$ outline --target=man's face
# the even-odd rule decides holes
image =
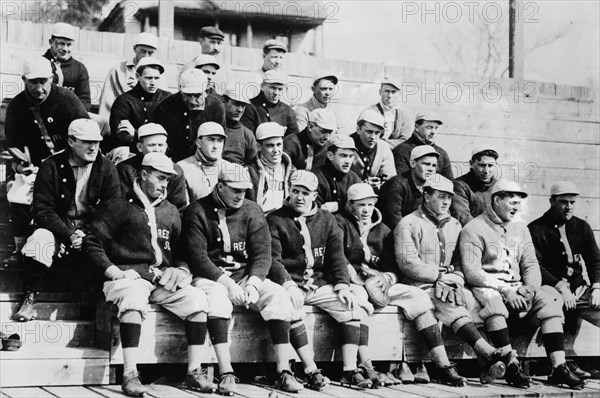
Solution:
[[[202,54],[207,54],[215,56],[219,55],[221,53],[223,44],[223,40],[216,38],[210,38],[206,37],[200,39],[200,42]]]
[[[312,90],[316,99],[322,103],[329,103],[335,91],[336,87],[332,81],[328,79],[320,79],[315,86],[312,87]]]
[[[494,211],[502,221],[507,222],[512,221],[521,207],[522,197],[517,194],[510,194],[502,199],[498,195],[493,197],[492,205]]]
[[[90,163],[94,162],[98,154],[99,150],[99,141],[86,141],[71,137],[68,138],[68,143],[71,149],[71,153],[76,162],[81,163]]]
[[[550,199],[551,207],[556,216],[558,216],[561,221],[567,221],[571,219],[574,215],[574,211],[578,195],[568,194],[553,196]]]
[[[171,175],[157,170],[147,171],[149,170],[142,170],[140,174],[141,180],[141,187],[146,196],[152,200],[156,200],[157,199],[166,193],[167,188]]]
[[[200,93],[192,93],[190,94],[186,93],[182,93],[183,101],[187,108],[187,109],[191,111],[204,109],[205,100],[206,96],[206,92],[202,92]]]
[[[430,121],[423,121],[422,125],[415,125],[415,132],[419,138],[423,141],[428,144],[434,144],[434,137],[438,128],[439,128],[439,123]]]
[[[142,58],[146,57],[153,56],[156,51],[156,49],[152,47],[144,45],[138,45],[134,47],[134,62],[137,64]]]
[[[159,87],[158,88],[161,75],[160,71],[155,68],[151,67],[144,67],[140,76],[137,72],[136,76],[140,85],[144,91],[151,94],[156,93]]]
[[[263,54],[263,67],[265,71],[272,70],[278,70],[283,64],[285,54],[283,51],[275,49],[270,49],[267,54]]]
[[[374,211],[377,198],[373,197],[374,198],[367,198],[359,200],[353,201],[348,202],[351,211],[361,222],[366,223],[370,222]]]
[[[272,163],[277,164],[281,163],[282,159],[283,145],[283,138],[279,137],[272,137],[261,141],[258,145],[259,152],[261,153],[262,158]]]
[[[388,84],[383,84],[380,88],[380,92],[381,102],[388,107],[392,107],[397,105],[400,94],[402,92],[392,85]]]
[[[344,149],[338,148],[335,153],[328,151],[327,154],[328,159],[330,160],[336,170],[346,174],[350,171],[355,155],[355,151],[351,149]]]
[[[318,192],[308,190],[307,188],[299,185],[292,185],[290,192],[290,197],[289,202],[292,207],[297,213],[301,214],[305,213],[311,209],[316,198]]]
[[[494,171],[497,166],[496,158],[489,156],[483,156],[476,160],[470,162],[472,171],[479,180],[484,183],[489,183],[494,176]]]
[[[379,138],[384,130],[380,127],[368,122],[364,122],[360,128],[359,126],[358,134],[362,143],[366,148],[371,149],[375,147]]]
[[[218,191],[221,199],[228,208],[240,208],[243,204],[244,196],[245,198],[246,189],[234,188],[220,181],[217,186]]]
[[[280,100],[283,93],[284,85],[280,84],[275,84],[267,83],[269,84],[262,83],[262,90],[267,100],[268,101],[273,104],[277,104]]]
[[[28,93],[35,102],[40,103],[46,99],[50,93],[51,89],[52,79],[51,77],[46,78],[26,79],[23,76],[23,80],[25,83],[25,87]]]
[[[142,156],[148,153],[155,152],[165,154],[167,149],[167,137],[162,134],[156,134],[149,136],[143,137],[141,141],[137,143],[137,147],[140,152]]]
[[[71,59],[72,45],[74,41],[69,39],[57,37],[50,38],[50,44],[51,50],[54,55],[59,61],[63,62]]]
[[[199,69],[203,71],[206,76],[208,81],[209,87],[214,87],[214,82],[215,76],[217,72],[217,68],[213,65],[202,65]]]
[[[199,137],[197,141],[197,145],[204,157],[210,161],[215,161],[220,159],[222,155],[225,138],[221,136],[215,135],[209,136]]]
[[[413,176],[417,181],[417,182],[422,183],[436,173],[438,158],[435,156],[423,156],[415,161],[411,164]]]
[[[232,99],[228,99],[225,103],[225,110],[227,119],[232,120],[239,121],[243,115],[247,105],[243,102],[237,101]]]
[[[320,146],[324,146],[328,142],[332,132],[332,130],[327,130],[322,128],[315,123],[309,121],[308,126],[309,133],[312,140],[315,145]]]
[[[430,195],[426,193],[424,195],[424,202],[427,208],[433,213],[437,216],[445,215],[448,214],[449,210],[452,200],[453,195],[449,193],[441,191],[433,190],[432,194]]]

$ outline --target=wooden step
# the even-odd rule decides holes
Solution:
[[[24,272],[23,267],[19,265],[11,267],[3,268],[0,264],[0,293],[21,293],[23,288],[23,276]],[[51,270],[47,275],[44,291],[57,292],[69,292],[69,280],[72,275],[69,270],[63,269],[57,269],[55,270]],[[6,257],[10,256],[13,252],[6,252]],[[2,261],[2,257],[0,254],[0,261]]]
[[[35,344],[25,344],[19,351],[9,352],[0,350],[0,386],[4,387],[66,385],[101,385],[110,383],[110,373],[108,359],[109,351],[86,347],[77,348],[65,347],[56,348],[40,347]]]
[[[41,320],[76,320],[80,319],[81,313],[81,305],[77,297],[69,293],[40,293],[38,296],[38,302],[36,306],[38,315],[36,319]],[[0,293],[0,320],[9,320],[15,312],[17,312],[23,299],[23,293]]]
[[[55,348],[60,347],[89,347],[94,346],[95,322],[91,321],[45,321],[36,320],[28,322],[16,322],[12,321],[4,322],[0,322],[0,331],[7,335],[11,335],[17,333],[21,338],[22,344]]]

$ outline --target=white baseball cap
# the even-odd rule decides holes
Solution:
[[[71,122],[68,128],[68,136],[79,139],[83,141],[102,141],[103,139],[98,123],[93,120],[80,118],[82,119],[76,119]]]
[[[37,56],[32,58],[25,60],[23,66],[23,77],[28,80],[33,79],[44,78],[48,78],[53,76],[52,67],[50,61],[46,58],[41,56]]]
[[[154,48],[155,50],[158,46],[158,40],[157,36],[151,33],[147,32],[142,32],[137,35],[134,42],[134,47],[138,45],[142,45]]]
[[[69,24],[60,22],[53,25],[52,30],[52,34],[51,32],[52,37],[63,38],[70,40],[76,40],[76,28]]]
[[[286,128],[282,126],[275,122],[266,122],[260,124],[257,128],[255,133],[257,141],[261,141],[269,138],[278,137],[284,137]]]
[[[179,80],[179,88],[182,93],[191,94],[198,94],[204,92],[207,88],[208,81],[206,76],[204,72],[198,69],[192,68],[181,73]]]

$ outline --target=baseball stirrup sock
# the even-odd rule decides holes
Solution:
[[[510,345],[510,341],[508,329],[504,328],[505,329],[501,329],[493,331],[488,331],[487,334],[491,341],[493,346],[498,347],[504,347]]]
[[[223,318],[209,318],[207,321],[207,325],[209,333],[210,338],[213,345],[228,343],[228,333],[229,319]]]
[[[360,326],[359,345],[360,346],[367,346],[369,342],[369,326],[365,324],[361,324]]]
[[[433,325],[419,330],[419,333],[425,342],[427,346],[430,350],[436,347],[444,345],[439,327],[437,325]]]
[[[349,344],[358,345],[360,340],[360,326],[349,325],[346,323],[341,324],[341,335],[342,345]]]
[[[290,328],[290,342],[294,349],[297,349],[304,346],[308,345],[308,339],[307,335],[306,328],[303,321],[299,320],[291,323]]]
[[[290,321],[275,320],[271,320],[267,322],[270,334],[273,344],[277,345],[278,344],[288,344],[290,341]]]
[[[559,351],[564,351],[564,333],[548,333],[542,335],[542,338],[547,355],[549,355],[554,352]]]
[[[458,329],[455,333],[459,337],[469,344],[471,347],[475,347],[475,343],[480,339],[482,339],[481,335],[473,323],[469,322],[464,325]]]
[[[141,324],[137,323],[128,323],[120,322],[120,330],[122,346],[124,348],[134,348],[139,346],[139,342],[141,333]]]
[[[188,345],[203,345],[205,341],[207,330],[207,322],[200,322],[184,321],[185,329]]]

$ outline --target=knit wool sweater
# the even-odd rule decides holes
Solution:
[[[250,100],[250,104],[246,106],[241,122],[243,124],[254,133],[259,125],[266,122],[276,122],[286,128],[285,136],[299,132],[295,114],[291,107],[281,101],[275,104],[268,102],[262,90],[258,95]]]
[[[387,143],[380,139],[373,149],[367,149],[362,143],[359,134],[356,132],[350,136],[354,141],[357,149],[357,153],[351,168],[363,181],[370,177],[386,176],[386,178],[391,178],[397,174],[394,162],[392,151]]]
[[[351,170],[347,173],[336,170],[332,163],[328,159],[324,165],[314,172],[318,180],[317,196],[316,201],[318,206],[328,202],[338,202],[338,209],[343,209],[347,201],[347,191],[350,186],[361,181],[360,177],[356,173]]]
[[[400,174],[410,170],[410,154],[415,146],[426,145],[415,133],[407,140],[396,146],[392,152],[393,152],[394,161],[397,173]],[[452,168],[448,154],[445,150],[434,143],[435,144],[431,144],[436,151],[440,155],[437,163],[437,172],[450,180],[454,179]]]
[[[283,144],[283,149],[286,154],[288,154],[295,168],[299,170],[315,170],[324,165],[327,158],[326,153],[327,145],[320,147],[317,146],[312,143],[308,129],[304,129],[300,133],[284,137]],[[313,159],[311,167],[307,169],[308,148],[313,147]]]
[[[60,62],[60,66],[63,77],[62,85],[61,86],[75,94],[79,99],[86,110],[89,111],[91,104],[91,100],[89,78],[88,72],[86,66],[72,57],[69,60]],[[54,62],[58,62],[49,48],[43,56],[52,62],[51,63],[53,74],[53,84],[59,84],[59,77],[57,73],[57,68]]]
[[[389,228],[393,230],[403,217],[413,212],[420,206],[422,198],[422,193],[415,184],[410,170],[404,174],[395,176],[387,181],[381,188],[379,194],[379,199],[377,206],[380,210],[382,214],[384,222]]]
[[[451,205],[451,214],[464,226],[475,217],[483,213],[491,202],[491,189],[496,182],[495,177],[488,183],[484,183],[476,177],[472,170],[466,174],[461,176],[454,180],[454,196]]]
[[[258,152],[256,139],[254,133],[237,120],[226,119],[226,124],[225,133],[227,137],[224,145],[222,158],[230,162],[245,165],[249,165],[256,157]]]
[[[258,203],[262,208],[263,206],[265,196],[270,194],[273,191],[268,180],[268,174],[259,156],[247,167],[253,184],[253,189],[247,191],[246,196],[249,199]],[[282,160],[281,164],[284,168],[283,195],[284,201],[289,195],[290,185],[290,179],[291,175],[295,169],[291,163],[289,156],[282,152]]]

